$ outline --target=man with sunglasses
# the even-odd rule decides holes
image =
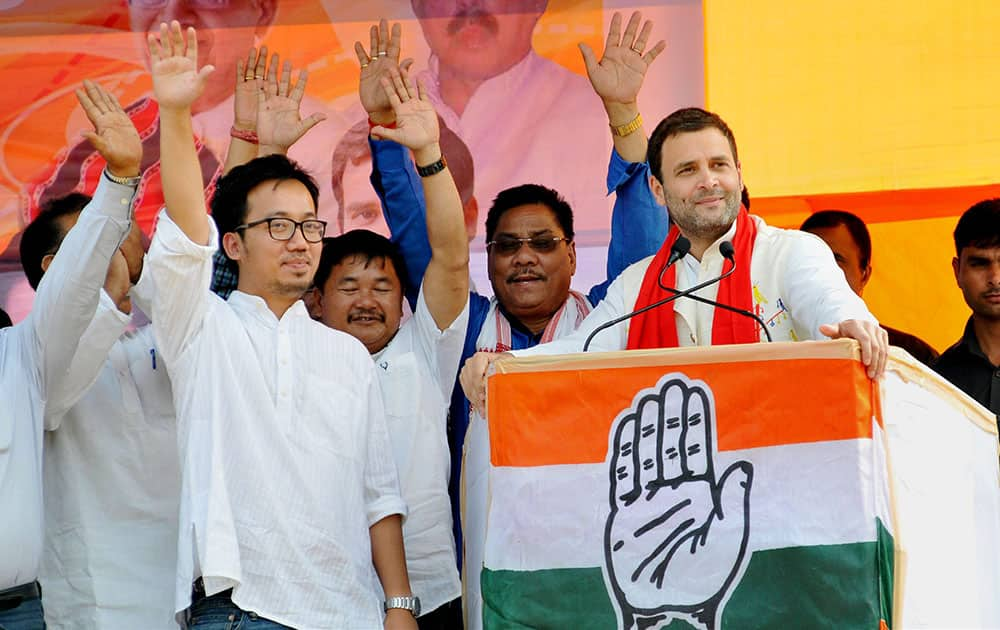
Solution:
[[[172,378],[182,462],[182,483],[175,609],[188,627],[212,630],[247,625],[262,628],[417,628],[412,613],[393,607],[385,613],[375,580],[379,580],[386,599],[411,596],[402,544],[401,517],[407,511],[400,497],[380,393],[369,353],[355,338],[311,320],[300,297],[312,283],[326,226],[316,215],[317,186],[310,176],[280,154],[259,158],[234,169],[220,180],[211,204],[217,228],[207,216],[191,128],[191,109],[213,69],[198,67],[197,33],[174,22],[149,39],[154,91],[160,105],[162,174],[166,204],[147,259],[157,290],[152,316],[159,349]],[[225,301],[209,291],[218,231],[222,247],[239,268],[237,290]]]
[[[478,350],[496,352],[529,347],[570,334],[603,297],[610,280],[630,264],[655,252],[666,234],[667,219],[663,209],[650,203],[630,208],[616,202],[607,262],[608,280],[594,287],[585,295],[570,288],[576,264],[572,208],[558,192],[542,185],[526,184],[499,192],[486,217],[488,271],[494,294],[493,299],[474,292],[470,295],[469,322],[461,360],[462,364]],[[623,32],[621,15],[613,17],[606,48],[600,62],[589,48],[584,55],[593,88],[606,110],[615,149],[611,164],[623,165],[643,160],[647,141],[636,103],[647,69],[666,44],[659,42],[644,50],[653,25],[635,12]],[[403,253],[409,276],[403,280],[411,307],[416,305],[417,292],[431,256],[426,234],[425,201],[414,181],[417,177],[407,149],[393,142],[372,142],[373,182],[380,196],[393,239]],[[396,117],[382,91],[373,89],[381,75],[394,72],[399,63],[400,27],[389,28],[384,21],[372,30],[371,50],[367,54],[360,42],[355,45],[361,67],[360,98],[373,124],[391,125]],[[457,382],[452,392],[448,431],[451,460],[450,493],[457,549],[462,550],[460,487],[463,445],[469,422],[469,406]],[[631,182],[627,186],[646,188],[645,182]]]

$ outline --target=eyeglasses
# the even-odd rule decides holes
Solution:
[[[187,0],[186,4],[191,8],[196,9],[219,10],[228,8],[230,4],[230,0]],[[162,9],[168,4],[168,0],[128,0],[128,5],[142,9]]]
[[[491,248],[497,253],[501,255],[511,255],[519,251],[523,244],[527,244],[534,251],[540,253],[547,253],[553,251],[559,242],[570,242],[571,238],[563,237],[537,236],[531,237],[520,237],[502,236],[494,240],[487,243],[487,249]]]
[[[275,240],[282,241],[287,241],[293,238],[296,228],[300,229],[306,241],[312,243],[322,242],[328,222],[315,219],[309,219],[299,222],[283,217],[270,217],[238,226],[232,231],[242,231],[266,223],[270,237]]]

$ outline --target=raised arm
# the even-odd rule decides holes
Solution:
[[[109,273],[110,262],[115,256],[118,264],[112,270],[120,272],[125,260],[117,250],[130,228],[131,202],[137,185],[142,154],[141,143],[132,123],[115,97],[95,83],[85,80],[83,88],[76,91],[77,98],[94,129],[83,134],[108,164],[91,202],[81,212],[77,222],[60,245],[58,253],[46,267],[27,326],[19,328],[35,337],[30,346],[39,352],[42,379],[47,398],[60,399],[60,392],[71,376],[74,382],[91,382],[103,360],[86,362],[84,367],[69,372],[69,365],[84,365],[73,361],[84,333],[94,317],[102,284],[107,283],[110,291],[122,290],[121,273]],[[127,291],[127,271],[123,290]]]
[[[427,233],[426,214],[423,185],[414,167],[407,148],[394,142],[370,141],[373,167],[371,182],[380,199],[392,242],[398,246],[406,262],[406,297],[412,309],[416,310],[419,291],[432,255]],[[361,67],[359,87],[359,96],[372,124],[387,126],[395,124],[395,113],[380,81],[382,76],[390,76],[399,69],[406,70],[413,63],[409,58],[400,62],[401,31],[398,23],[390,27],[385,19],[370,28],[370,48],[367,52],[360,42],[355,42],[355,50]]]
[[[642,22],[641,12],[633,12],[623,34],[621,30],[622,15],[614,13],[602,58],[598,60],[594,52],[588,45],[581,43],[580,47],[592,86],[607,111],[614,145],[614,149],[609,166],[608,189],[616,192],[607,262],[607,280],[591,289],[590,298],[592,303],[600,302],[607,290],[608,284],[631,264],[656,252],[666,237],[668,225],[666,210],[657,203],[647,183],[648,170],[645,166],[648,141],[637,103],[637,99],[649,67],[667,45],[662,40],[646,50],[653,25],[651,21]]]
[[[188,28],[186,34],[182,32],[179,22],[175,20],[169,26],[161,23],[159,37],[153,34],[148,35],[148,42],[155,98],[159,104],[160,124],[161,178],[167,214],[191,241],[202,246],[209,243],[210,229],[191,119],[191,106],[203,92],[209,75],[215,70],[211,65],[199,69],[197,65],[197,42],[195,28]]]
[[[424,276],[422,288],[429,311],[440,330],[446,330],[462,311],[468,298],[469,284],[469,253],[461,200],[453,179],[440,150],[438,117],[422,83],[415,89],[405,70],[382,78],[381,83],[394,111],[396,123],[394,129],[376,125],[371,132],[373,138],[396,142],[410,149],[421,172],[422,186],[427,209],[426,231],[431,250],[431,257]]]

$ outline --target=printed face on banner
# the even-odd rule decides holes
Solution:
[[[620,615],[620,629],[663,627],[674,619],[682,619],[697,628],[719,629],[725,603],[743,569],[750,532],[750,502],[754,468],[748,461],[736,461],[718,475],[715,468],[715,403],[708,384],[677,373],[665,375],[655,387],[638,393],[631,408],[624,411],[613,424],[608,445],[611,507],[605,531],[605,577]]]
[[[413,0],[413,7],[428,44],[440,62],[440,72],[470,80],[484,80],[497,76],[522,60],[532,48],[532,33],[547,4],[546,0]]]
[[[465,202],[473,257],[485,257],[483,231],[486,213],[477,211],[477,204],[487,207],[502,189],[533,182],[558,190],[572,206],[578,241],[600,253],[609,239],[610,207],[605,185],[611,145],[607,117],[586,76],[578,44],[584,41],[600,54],[612,12],[631,12],[628,6],[579,5],[575,0],[413,0],[405,2],[342,3],[336,0],[41,0],[0,11],[0,24],[11,37],[0,38],[0,63],[7,88],[0,96],[0,238],[0,303],[19,320],[30,308],[30,300],[14,288],[21,280],[16,237],[45,200],[76,190],[93,195],[103,165],[80,134],[90,127],[72,92],[85,78],[99,82],[123,103],[143,139],[145,177],[136,198],[136,218],[148,237],[163,201],[158,172],[158,112],[152,100],[144,40],[163,21],[175,19],[198,30],[199,63],[216,65],[216,72],[197,104],[193,123],[206,188],[225,160],[232,126],[235,65],[253,45],[265,45],[310,74],[302,114],[325,113],[328,118],[292,147],[288,155],[312,173],[320,186],[319,215],[333,232],[357,226],[386,234],[366,172],[367,163],[357,162],[343,172],[345,207],[332,190],[334,150],[359,116],[358,65],[352,49],[356,38],[367,46],[367,28],[381,17],[401,22],[402,56],[414,58],[412,75],[424,81],[441,119],[467,151],[467,159],[455,159],[454,172]],[[670,41],[670,54],[661,55],[648,73],[641,97],[644,117],[655,121],[678,107],[703,101],[702,2],[690,0],[642,7],[643,15],[654,21],[654,37]],[[478,262],[476,283],[486,289],[485,264]],[[588,275],[577,280],[587,287],[605,279]],[[604,260],[586,265],[587,270],[604,269]],[[468,172],[468,182],[460,181],[459,170]]]

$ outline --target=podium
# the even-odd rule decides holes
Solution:
[[[474,414],[466,441],[463,466],[464,581],[467,628],[668,628],[672,630],[691,628],[1000,628],[1000,478],[996,417],[905,353],[893,348],[885,378],[877,383],[867,378],[856,342],[845,340],[536,357],[497,362],[488,382],[488,419]]]

